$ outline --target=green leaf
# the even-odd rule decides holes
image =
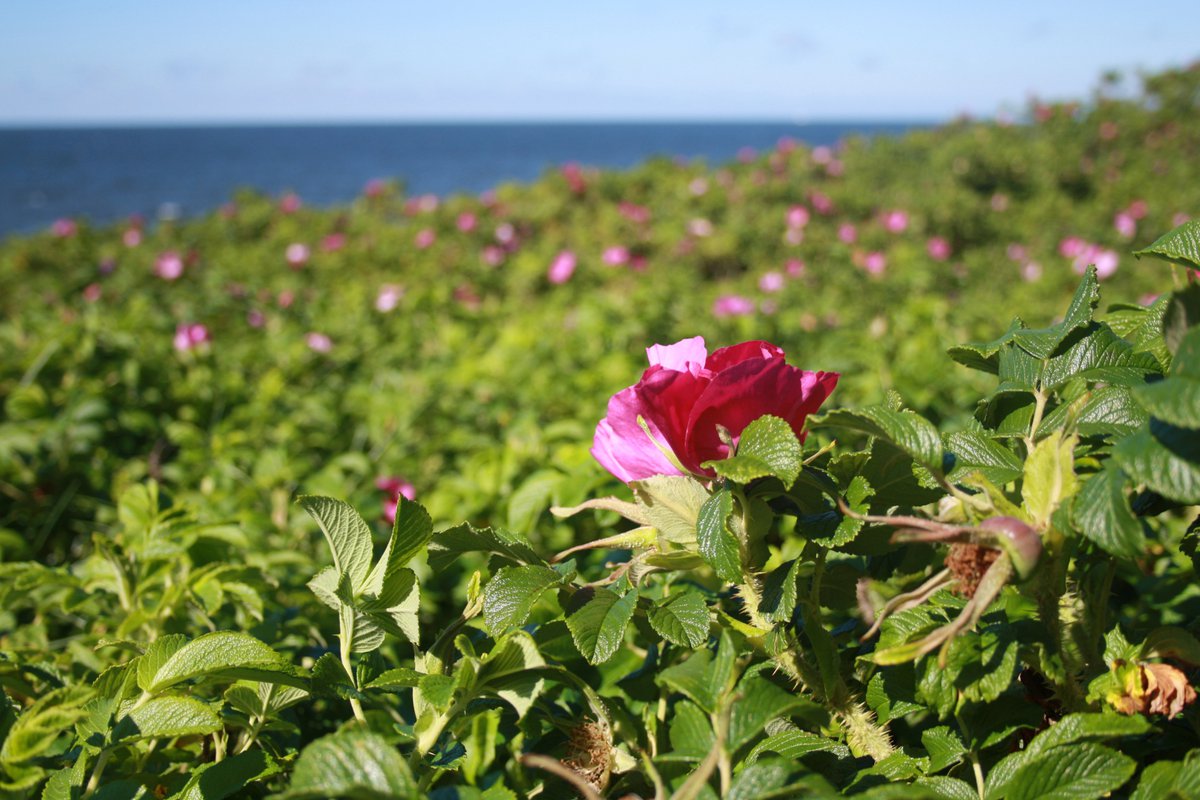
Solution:
[[[669,738],[673,754],[695,760],[700,760],[707,756],[715,745],[716,738],[708,715],[690,700],[680,700],[671,708],[669,728]]]
[[[234,794],[250,784],[278,774],[281,768],[268,754],[260,750],[251,751],[228,757],[219,762],[203,764],[192,769],[188,781],[182,790],[171,796],[170,800],[222,800]]]
[[[945,447],[954,457],[954,466],[948,478],[952,481],[957,481],[968,475],[978,472],[994,483],[1003,484],[1010,482],[1021,476],[1023,469],[1022,462],[1013,451],[1000,442],[981,431],[963,431],[945,436]]]
[[[839,409],[820,416],[808,418],[811,427],[839,427],[857,431],[888,441],[905,452],[917,463],[935,475],[942,475],[944,453],[941,437],[932,423],[911,410],[896,410],[882,406],[874,406],[855,410]]]
[[[1192,429],[1200,428],[1200,327],[1191,330],[1181,340],[1172,365],[1170,376],[1160,381],[1135,388],[1137,400],[1153,416],[1175,426]]]
[[[1190,330],[1200,325],[1200,284],[1194,283],[1172,293],[1163,317],[1162,332],[1164,343],[1170,353],[1176,353],[1183,339]]]
[[[50,691],[38,699],[22,712],[11,725],[0,749],[0,764],[15,765],[25,764],[43,756],[64,733],[69,733],[76,723],[88,716],[84,706],[93,696],[92,690],[85,687],[65,687]],[[0,691],[0,702],[7,708],[8,698]]]
[[[625,632],[636,608],[637,592],[632,590],[621,595],[604,588],[598,588],[582,606],[568,616],[566,621],[579,652],[592,664],[600,664],[610,659],[624,641]]]
[[[1047,328],[1019,330],[1012,332],[1011,340],[1031,355],[1043,359],[1051,357],[1070,334],[1079,329],[1087,327],[1091,322],[1100,297],[1099,285],[1095,266],[1089,266],[1086,271],[1068,309],[1061,322]]]
[[[1084,483],[1073,503],[1072,512],[1075,527],[1104,550],[1116,556],[1133,559],[1145,553],[1146,543],[1142,523],[1134,516],[1126,492],[1126,477],[1115,464],[1108,462],[1102,471],[1094,475]]]
[[[698,648],[707,641],[710,628],[710,613],[706,602],[699,592],[685,589],[674,593],[669,597],[651,606],[647,616],[651,627],[666,640],[681,647]]]
[[[782,731],[769,736],[757,744],[747,756],[746,763],[752,763],[765,753],[774,753],[785,758],[795,760],[814,752],[832,752],[839,758],[850,758],[850,749],[840,742],[799,729]]]
[[[687,476],[656,476],[631,483],[630,486],[640,507],[640,521],[652,526],[671,542],[682,544],[695,543],[697,534],[697,521],[700,509],[708,499],[709,493],[699,481]]]
[[[742,484],[747,483],[757,478],[772,476],[778,478],[786,489],[793,484],[801,469],[803,460],[802,447],[789,423],[778,417],[766,415],[752,422],[742,431],[735,456],[726,460],[705,462],[702,466],[713,469],[721,476]]]
[[[708,713],[714,713],[721,699],[730,687],[733,664],[733,649],[727,634],[723,634],[719,643],[716,657],[709,649],[696,650],[684,661],[662,670],[655,675],[655,682],[687,696]]]
[[[1078,484],[1074,470],[1074,449],[1078,438],[1074,436],[1063,436],[1062,431],[1057,431],[1037,443],[1026,461],[1021,491],[1025,509],[1035,527],[1041,530],[1046,530],[1055,511],[1078,490]]]
[[[373,554],[373,546],[370,528],[356,510],[347,503],[329,497],[301,496],[297,501],[317,522],[328,543],[334,559],[334,568],[340,573],[348,574],[355,592],[360,591],[370,570]]]
[[[1161,236],[1146,248],[1133,252],[1138,257],[1145,255],[1172,262],[1183,264],[1193,269],[1200,269],[1200,220],[1190,220]]]
[[[1147,429],[1122,440],[1114,446],[1113,457],[1134,483],[1143,484],[1163,496],[1181,503],[1190,504],[1200,503],[1200,431],[1177,427],[1152,418]]]
[[[114,740],[148,739],[210,734],[221,729],[222,723],[217,713],[211,706],[191,697],[172,695],[164,695],[153,698],[134,708],[124,717],[119,720],[113,731]]]
[[[938,726],[925,730],[921,735],[921,741],[929,756],[930,762],[929,771],[932,773],[941,771],[949,767],[961,762],[967,750],[958,736],[946,726]]]
[[[727,489],[721,489],[712,495],[700,509],[696,527],[697,546],[700,554],[721,579],[733,583],[740,583],[742,579],[742,568],[740,542],[730,528],[729,519],[733,512],[733,494]]]
[[[1146,767],[1141,774],[1137,787],[1129,800],[1189,800],[1200,796],[1200,751],[1192,750],[1183,762],[1172,762],[1160,761]]]
[[[432,522],[428,513],[423,506],[400,495],[393,528],[388,544],[368,579],[367,587],[376,587],[368,590],[378,593],[389,577],[408,565],[411,560],[424,551],[432,538]]]
[[[1025,324],[1019,318],[1015,318],[1002,336],[990,342],[968,343],[952,347],[947,352],[953,360],[969,368],[993,374],[998,374],[998,353],[1003,346],[1011,341],[1014,334],[1025,328]]]
[[[1025,763],[1015,774],[1005,797],[1009,800],[1080,800],[1087,798],[1100,798],[1122,786],[1133,774],[1137,765],[1133,759],[1114,750],[1097,744],[1086,743],[1072,746],[1055,748]]]
[[[523,625],[534,605],[546,590],[561,583],[563,576],[548,567],[537,565],[528,565],[517,567],[503,567],[488,581],[483,591],[483,614],[488,631],[495,637],[515,627]]]
[[[544,565],[545,561],[532,549],[527,540],[517,534],[500,529],[494,530],[490,528],[477,529],[467,524],[462,524],[433,534],[428,546],[428,561],[430,568],[436,572],[444,570],[451,565],[464,553],[477,552],[496,555],[518,564],[535,564]]]
[[[544,688],[545,681],[539,668],[544,667],[546,662],[532,637],[524,631],[517,630],[503,637],[483,659],[476,677],[476,683],[479,691],[493,694],[513,706],[522,719]]]
[[[1148,415],[1133,395],[1142,387],[1107,386],[1093,389],[1080,404],[1064,403],[1045,416],[1038,431],[1043,435],[1063,428],[1069,421],[1073,422],[1074,430],[1082,436],[1094,436],[1103,435],[1126,436],[1134,432],[1148,421]]]
[[[785,718],[795,710],[813,705],[812,701],[785,690],[759,674],[752,674],[747,676],[738,684],[730,718],[728,738],[728,748],[734,753],[762,732],[769,721],[779,718]]]
[[[417,797],[417,787],[401,754],[381,736],[366,731],[349,730],[322,737],[305,748],[297,761],[288,790],[277,796],[278,800],[321,800],[327,798],[352,798],[356,800],[397,800]]]
[[[296,684],[297,680],[281,655],[266,644],[244,632],[220,631],[203,635],[180,647],[153,669],[144,672],[139,664],[138,686],[152,695],[189,679],[218,674],[247,677],[245,670],[267,673],[279,673],[284,682]]]
[[[772,622],[783,622],[790,621],[794,614],[798,597],[798,586],[799,570],[802,564],[801,559],[794,559],[780,565],[769,574],[764,581],[759,606],[759,612]]]
[[[440,711],[446,711],[452,702],[456,686],[456,682],[454,678],[448,675],[440,674],[430,674],[421,677],[418,684],[422,699]]]

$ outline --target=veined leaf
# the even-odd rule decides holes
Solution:
[[[626,630],[636,608],[637,592],[633,590],[621,595],[605,588],[595,589],[591,597],[580,607],[568,616],[566,621],[577,647],[582,655],[592,664],[599,664],[608,660],[622,644]]]
[[[518,567],[503,567],[488,581],[483,591],[483,612],[486,626],[494,637],[524,623],[534,605],[546,590],[562,582],[562,576],[550,568],[538,565],[527,565]]]
[[[360,590],[366,580],[373,556],[373,546],[370,528],[354,508],[345,502],[328,497],[304,496],[296,501],[315,519],[326,538],[333,556],[335,570],[349,576],[356,592]]]

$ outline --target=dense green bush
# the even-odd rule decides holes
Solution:
[[[1200,210],[1200,69],[1153,75],[1138,98],[1032,108],[1028,125],[960,122],[935,130],[815,152],[786,143],[759,159],[717,168],[657,161],[623,174],[566,168],[484,198],[414,198],[375,186],[350,208],[321,212],[247,193],[210,217],[149,230],[68,225],[0,247],[0,527],[0,789],[15,797],[556,797],[871,796],[1004,798],[1197,795],[1195,554],[1200,483],[1200,224],[1177,218]],[[762,338],[782,346],[796,367],[841,373],[837,389],[801,438],[777,417],[761,416],[699,473],[617,483],[587,453],[608,396],[638,380],[645,347],[699,334],[715,344]]]

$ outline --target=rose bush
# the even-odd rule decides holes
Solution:
[[[802,442],[805,418],[819,409],[837,385],[838,373],[806,371],[786,364],[784,350],[765,341],[750,341],[708,352],[703,337],[698,336],[668,345],[656,345],[646,350],[650,365],[637,383],[610,398],[606,417],[597,425],[592,453],[598,461],[624,483],[660,474],[676,475],[688,473],[709,477],[715,474],[703,464],[732,455],[720,429],[725,429],[735,445],[744,427],[761,416],[772,415],[785,419]]]

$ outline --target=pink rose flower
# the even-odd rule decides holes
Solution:
[[[713,226],[711,222],[704,218],[696,218],[689,221],[687,228],[690,234],[697,237],[707,237],[712,235],[713,231]]]
[[[174,348],[178,351],[182,352],[191,350],[210,341],[209,332],[204,324],[194,323],[182,323],[177,326],[176,332],[173,340]]]
[[[162,253],[157,257],[155,265],[155,271],[158,276],[165,280],[172,281],[176,280],[182,276],[184,271],[184,262],[178,253],[174,251],[167,251]]]
[[[1149,211],[1148,203],[1143,199],[1137,199],[1130,203],[1127,212],[1136,220],[1140,220],[1146,217]]]
[[[419,249],[427,249],[436,241],[436,233],[431,228],[424,228],[417,233],[414,240],[415,246]]]
[[[326,252],[335,252],[342,249],[346,245],[347,239],[346,235],[342,233],[333,233],[324,237],[321,244],[321,249]]]
[[[1072,236],[1064,238],[1059,245],[1059,252],[1063,257],[1073,259],[1081,255],[1087,246],[1086,241],[1079,237]]]
[[[784,277],[780,272],[774,271],[769,271],[761,276],[758,284],[761,291],[772,293],[780,291],[784,285]]]
[[[945,261],[951,256],[951,248],[949,243],[945,238],[936,236],[930,238],[927,242],[927,251],[930,257],[937,261]]]
[[[291,267],[296,268],[302,267],[309,260],[310,252],[308,246],[302,243],[293,243],[288,245],[285,251],[285,258],[287,262]]]
[[[309,332],[305,338],[306,343],[309,348],[315,352],[320,353],[327,353],[332,350],[333,344],[329,336],[322,333],[314,332]]]
[[[701,177],[698,177],[689,182],[689,192],[694,196],[703,196],[708,190],[709,186],[707,180]]]
[[[621,246],[612,246],[605,249],[602,255],[602,260],[606,265],[613,266],[620,266],[626,264],[630,259],[630,254],[628,248]]]
[[[67,238],[75,236],[78,231],[78,225],[74,220],[67,218],[59,218],[51,225],[51,231],[52,235],[58,238]]]
[[[840,241],[847,244],[851,244],[855,242],[857,238],[857,232],[855,226],[850,223],[844,223],[839,226],[837,234]]]
[[[125,246],[129,248],[137,247],[141,244],[143,237],[142,231],[138,228],[134,227],[130,227],[125,230],[122,235],[122,241]]]
[[[805,274],[806,268],[805,262],[800,259],[790,259],[786,262],[785,269],[789,277],[797,278],[801,277]]]
[[[1172,225],[1176,227],[1184,224],[1190,220],[1190,216],[1186,213],[1182,212],[1176,212],[1172,218]]]
[[[382,179],[376,178],[368,181],[364,188],[364,195],[369,198],[376,198],[382,196],[385,192],[387,188],[387,183]]]
[[[572,276],[576,268],[576,258],[574,253],[569,250],[563,250],[552,261],[547,273],[548,280],[553,284],[559,285],[568,281]]]
[[[807,208],[801,205],[797,205],[789,208],[786,215],[786,223],[789,228],[802,228],[806,226],[811,218]]]
[[[457,217],[456,224],[459,231],[466,233],[473,231],[477,225],[477,218],[475,214],[471,212],[463,212]]]
[[[395,284],[388,284],[381,287],[375,303],[375,308],[379,311],[385,313],[389,312],[395,309],[405,294],[405,287]]]
[[[1120,212],[1114,216],[1113,224],[1115,229],[1122,238],[1131,239],[1136,235],[1137,229],[1137,222],[1133,215],[1127,212]]]
[[[302,201],[298,195],[294,193],[287,193],[279,200],[279,208],[282,213],[286,214],[290,214],[294,213],[300,209],[302,205]]]
[[[483,263],[490,267],[495,267],[500,265],[504,259],[504,249],[495,245],[487,245],[482,250],[480,255]]]
[[[703,462],[727,458],[730,450],[718,434],[718,425],[727,429],[736,442],[747,425],[767,413],[785,419],[803,441],[806,416],[816,412],[836,386],[838,374],[803,371],[787,364],[782,349],[764,341],[751,341],[707,353],[703,337],[693,337],[668,346],[656,345],[646,350],[650,365],[637,383],[610,398],[606,417],[597,425],[592,455],[610,472],[625,483],[661,474],[683,474],[662,452],[671,452],[685,471],[710,478],[713,473],[702,467]],[[650,435],[638,424],[639,416],[645,421]]]
[[[98,302],[102,296],[102,287],[97,283],[91,283],[85,287],[82,293],[84,300],[90,303]]]
[[[753,301],[739,295],[724,295],[717,298],[713,307],[714,317],[723,318],[737,316],[745,316],[753,313],[755,309]]]
[[[907,229],[909,221],[908,214],[902,210],[892,210],[885,213],[883,219],[884,228],[891,233],[901,233]]]
[[[870,274],[875,275],[880,275],[886,270],[886,257],[882,252],[874,251],[866,255],[863,262],[864,269]]]
[[[809,196],[810,202],[816,212],[826,216],[833,213],[835,208],[834,204],[831,198],[824,194],[818,191],[812,191]]]
[[[247,324],[251,327],[256,329],[261,328],[266,324],[266,318],[262,311],[255,309],[251,309],[247,314]]]
[[[382,476],[376,479],[375,485],[378,490],[385,493],[385,498],[383,502],[383,518],[390,524],[394,524],[401,495],[408,500],[415,500],[416,494],[415,488],[411,482],[400,476]]]

